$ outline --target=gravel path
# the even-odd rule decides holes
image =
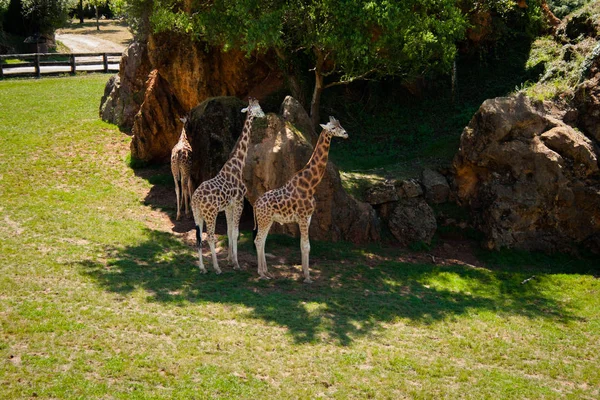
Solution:
[[[106,40],[87,35],[71,34],[57,34],[56,39],[60,41],[74,53],[101,52],[122,52],[125,50],[125,46]]]

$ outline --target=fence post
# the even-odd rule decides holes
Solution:
[[[41,77],[40,64],[40,57],[39,53],[36,53],[35,56],[35,74],[37,78],[39,78]]]
[[[108,60],[107,53],[103,53],[103,57],[104,71],[106,73],[108,73]]]
[[[0,59],[0,79],[3,79],[4,78],[3,65],[3,59]]]
[[[76,70],[75,55],[73,54],[70,55],[70,60],[71,74],[75,76]]]

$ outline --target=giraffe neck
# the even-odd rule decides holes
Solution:
[[[185,128],[183,128],[181,133],[179,141],[182,142],[189,142],[188,139],[187,134]]]
[[[249,113],[246,118],[242,132],[236,146],[232,152],[230,158],[227,163],[236,171],[241,175],[246,159],[248,151],[248,147],[252,125],[254,117]]]
[[[303,170],[299,174],[309,183],[308,188],[312,193],[323,178],[328,160],[328,155],[330,147],[332,136],[330,132],[323,130],[320,135],[311,157]]]

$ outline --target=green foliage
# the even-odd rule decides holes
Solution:
[[[548,5],[557,18],[561,19],[573,12],[581,8],[591,1],[589,0],[548,0]]]
[[[30,32],[50,33],[66,24],[68,20],[68,10],[74,5],[73,0],[21,0],[23,11],[23,15],[26,20],[30,21]]]
[[[237,48],[247,52],[264,51],[270,48],[284,49],[289,55],[301,48],[311,58],[315,49],[331,55],[329,72],[338,72],[341,80],[348,80],[374,69],[382,75],[419,76],[430,71],[447,71],[455,55],[455,42],[463,36],[466,25],[464,17],[452,1],[423,2],[343,1],[339,0],[302,2],[239,0],[222,0],[196,3],[192,10],[183,10],[180,1],[157,1],[150,20],[155,31],[177,31],[226,49]]]

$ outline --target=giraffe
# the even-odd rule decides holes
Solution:
[[[190,172],[192,164],[192,149],[187,137],[185,126],[188,118],[181,118],[183,125],[179,140],[172,150],[171,155],[171,169],[175,183],[175,187],[177,206],[177,213],[176,220],[180,220],[181,216],[180,209],[185,203],[185,213],[189,216],[189,205],[193,191]]]
[[[207,241],[211,250],[213,266],[216,273],[220,275],[221,271],[218,265],[215,247],[217,240],[215,233],[216,215],[221,211],[225,211],[227,221],[228,249],[228,261],[233,262],[235,270],[240,269],[237,257],[237,240],[239,233],[239,222],[243,208],[244,197],[247,191],[246,187],[243,181],[243,170],[247,154],[252,123],[255,117],[263,118],[265,115],[256,99],[249,98],[249,104],[247,108],[242,109],[247,115],[241,135],[229,159],[215,177],[202,183],[196,190],[191,198],[192,210],[195,222],[196,235],[198,247],[199,265],[201,273],[208,273],[203,264],[202,253],[202,229],[204,221],[206,222]]]
[[[304,168],[297,172],[284,186],[267,192],[257,199],[254,205],[255,227],[259,227],[255,238],[258,260],[258,272],[261,279],[271,279],[268,274],[265,253],[265,243],[270,228],[273,222],[286,223],[295,222],[299,224],[301,239],[302,267],[306,283],[311,283],[309,272],[309,253],[310,249],[309,234],[309,227],[316,203],[313,197],[317,186],[320,182],[325,172],[331,140],[334,135],[346,139],[348,135],[337,119],[330,116],[329,124],[321,125],[323,129],[310,159]]]

